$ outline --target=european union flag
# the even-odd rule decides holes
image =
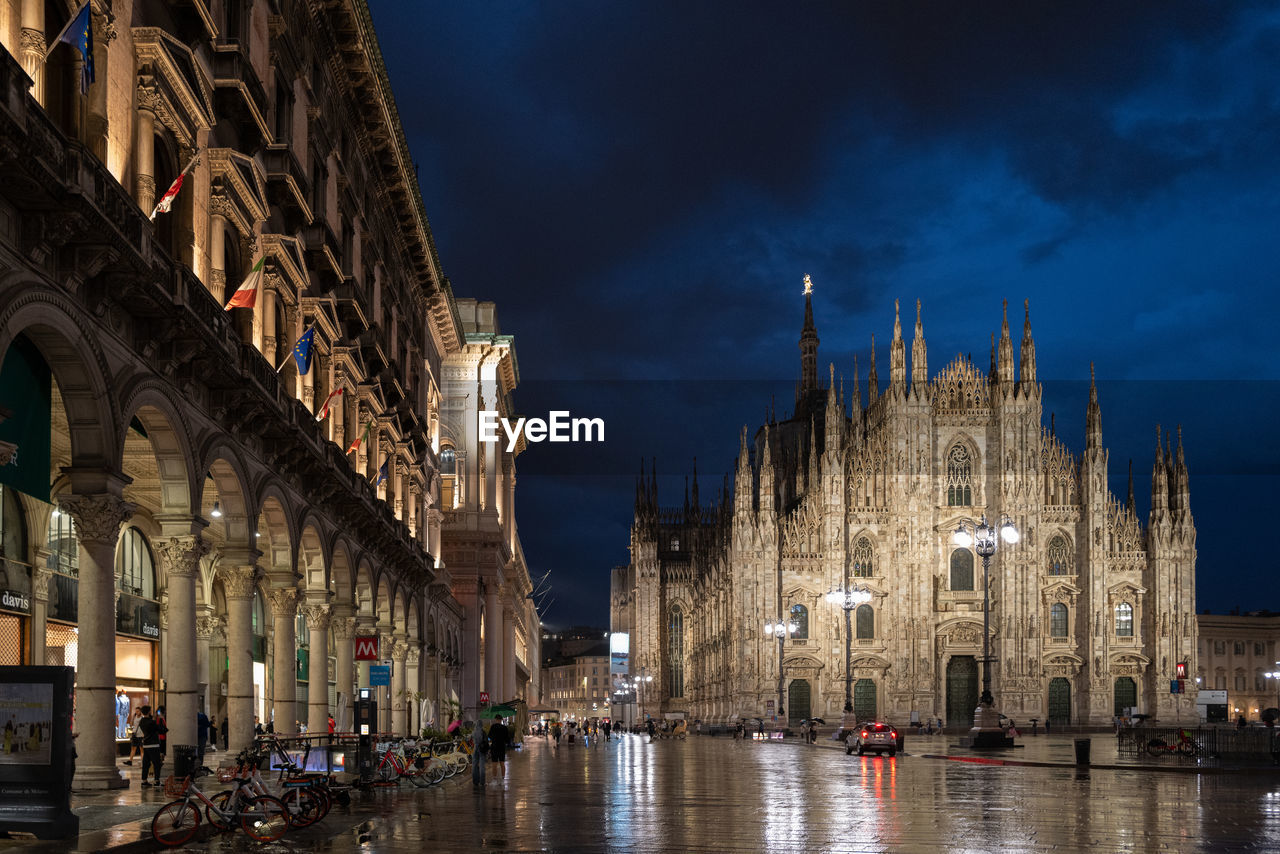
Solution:
[[[316,327],[312,326],[305,331],[295,344],[293,355],[297,364],[300,375],[305,375],[311,369],[313,354],[313,341]]]
[[[81,94],[87,94],[89,86],[95,79],[93,53],[93,43],[90,5],[87,1],[64,30],[56,43],[69,43],[80,52],[83,61],[80,85]]]
[[[376,487],[382,483],[388,476],[389,458],[381,466],[378,471],[377,477],[374,486]]]

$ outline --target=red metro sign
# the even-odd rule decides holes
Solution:
[[[358,636],[354,638],[354,660],[361,661],[374,661],[378,660],[378,636]]]

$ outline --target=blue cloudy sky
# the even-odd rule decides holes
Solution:
[[[732,468],[738,428],[760,423],[773,396],[787,412],[798,373],[802,275],[813,276],[820,362],[851,378],[855,354],[865,372],[873,332],[884,378],[895,299],[902,299],[908,336],[915,299],[922,299],[931,372],[966,352],[984,367],[1007,298],[1016,341],[1028,298],[1046,404],[1069,447],[1082,448],[1089,363],[1096,363],[1113,491],[1125,495],[1128,459],[1133,458],[1139,509],[1145,519],[1157,424],[1183,426],[1198,533],[1200,608],[1280,608],[1268,508],[1280,482],[1276,443],[1280,205],[1280,10],[1273,3],[809,2],[397,2],[370,2],[444,268],[458,294],[497,300],[503,332],[515,333],[522,383],[515,400],[525,415],[560,409],[607,418],[603,447],[533,445],[519,460],[518,521],[533,574],[551,570],[549,624],[607,623],[608,569],[624,562],[639,458],[657,456],[664,500],[679,504],[695,456],[704,498]]]

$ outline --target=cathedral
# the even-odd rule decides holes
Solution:
[[[968,729],[974,719],[982,677],[984,624],[988,626],[990,681],[998,710],[1016,720],[1095,727],[1136,711],[1170,722],[1196,720],[1195,673],[1195,535],[1181,435],[1157,435],[1149,516],[1144,527],[1134,508],[1132,471],[1127,501],[1110,493],[1097,388],[1091,377],[1082,456],[1074,455],[1044,416],[1028,307],[1016,366],[1007,312],[986,373],[962,355],[931,377],[918,301],[909,363],[896,302],[888,382],[880,386],[873,342],[865,405],[856,368],[848,403],[832,367],[826,387],[820,381],[810,282],[806,279],[800,374],[792,415],[740,436],[734,483],[709,503],[699,495],[696,467],[682,507],[660,506],[655,473],[640,474],[627,568],[614,571],[612,620],[632,634],[631,674],[643,688],[641,715],[683,714],[703,721],[837,719],[849,700],[860,719],[876,717],[900,723],[941,718],[947,727]],[[1021,535],[1015,544],[1000,543],[987,566],[972,546],[956,545],[955,531],[985,519],[996,525],[1009,520]],[[862,601],[831,602],[828,592],[852,588]],[[984,616],[984,577],[989,579],[989,609]]]

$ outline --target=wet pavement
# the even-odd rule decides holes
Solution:
[[[406,786],[358,794],[350,807],[336,807],[321,825],[293,832],[276,844],[253,843],[240,833],[186,846],[197,851],[421,852],[425,851],[710,852],[785,850],[849,852],[980,851],[1280,851],[1280,773],[1272,766],[1215,767],[1215,773],[1197,773],[1196,762],[1177,757],[1162,760],[1117,754],[1114,736],[1092,735],[1092,767],[1075,768],[1072,736],[1024,737],[1022,748],[978,754],[960,747],[957,736],[908,737],[906,757],[845,756],[839,744],[758,743],[706,737],[651,743],[640,735],[594,746],[553,746],[537,738],[509,758],[505,774],[477,793],[466,774],[424,791]],[[136,789],[136,783],[127,793],[76,798],[84,832],[76,850],[146,850],[145,824],[133,816],[94,834],[87,825],[142,813],[148,818],[165,799],[162,793]],[[72,850],[65,844],[0,842],[0,852]]]

